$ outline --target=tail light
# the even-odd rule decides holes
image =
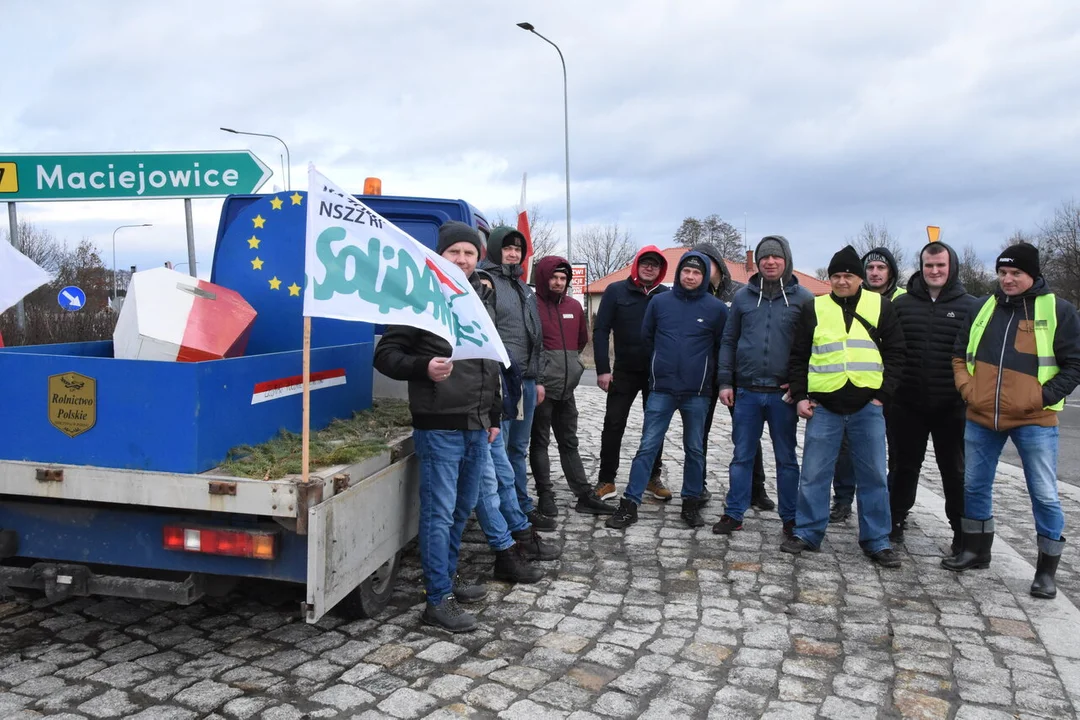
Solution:
[[[163,544],[165,549],[170,550],[270,560],[275,559],[277,551],[277,532],[212,529],[176,526],[165,526],[163,533]]]

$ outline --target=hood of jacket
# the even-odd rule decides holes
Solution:
[[[534,267],[535,285],[535,291],[538,297],[543,301],[551,303],[559,303],[566,296],[566,292],[560,293],[554,293],[549,288],[549,280],[556,271],[563,271],[567,276],[569,289],[569,280],[572,276],[572,268],[570,264],[565,258],[558,256],[548,256],[541,259]]]
[[[676,267],[674,280],[672,288],[678,297],[685,299],[694,299],[706,295],[709,288],[708,278],[706,277],[698,288],[692,290],[688,290],[681,285],[681,270],[690,258],[695,257],[699,259],[705,267],[709,267],[711,260],[708,256],[700,252],[691,250],[685,253],[680,259]]]
[[[866,259],[870,254],[878,254],[883,256],[890,271],[890,280],[882,292],[880,293],[884,296],[889,297],[898,285],[898,266],[895,259],[890,250],[884,247],[877,247],[872,249],[862,256],[862,261],[865,267]],[[952,262],[954,255],[951,253],[950,257]]]
[[[515,228],[504,225],[494,227],[487,240],[486,257],[481,266],[490,271],[499,272],[510,277],[520,277],[523,273],[523,269],[520,263],[512,266],[502,266],[502,248],[507,237],[516,236],[521,239],[523,251],[522,255],[523,259],[529,255],[529,243],[523,234]]]
[[[939,294],[938,301],[950,300],[966,294],[966,289],[959,279],[959,260],[954,248],[942,242],[927,243],[919,252],[920,264],[923,252],[932,245],[939,245],[946,248],[949,258],[949,275],[945,285]],[[907,291],[922,300],[930,300],[930,294],[921,270],[911,276],[907,284]]]
[[[760,263],[760,249],[762,244],[767,241],[774,241],[780,244],[783,250],[783,255],[785,262],[785,268],[780,280],[782,286],[786,286],[794,275],[794,271],[792,254],[789,242],[784,236],[776,235],[770,235],[762,238],[757,245],[754,252],[755,264]],[[757,286],[760,290],[762,279],[759,271],[751,277],[751,282],[754,278],[758,278]]]
[[[663,282],[667,274],[668,264],[665,257],[659,248],[654,245],[647,245],[639,250],[635,256],[630,268],[630,279],[633,284],[643,290],[645,289],[639,278],[639,264],[640,260],[644,254],[653,253],[657,254],[661,261],[659,274],[653,288],[659,287]]]
[[[729,290],[731,283],[731,276],[725,260],[718,249],[714,245],[707,243],[698,243],[691,248],[691,250],[706,255],[719,268],[720,274],[720,279],[719,286],[714,286],[709,281],[710,291],[715,297],[721,297]]]

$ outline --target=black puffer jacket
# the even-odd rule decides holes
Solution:
[[[906,357],[900,389],[894,401],[923,411],[948,408],[964,404],[955,386],[952,363],[954,341],[966,324],[971,313],[977,313],[979,307],[976,298],[968,294],[958,278],[959,264],[956,252],[945,243],[937,243],[948,249],[950,268],[949,279],[940,293],[936,302],[932,301],[921,271],[914,274],[908,281],[906,294],[901,294],[893,300],[893,306],[902,328],[906,346]]]

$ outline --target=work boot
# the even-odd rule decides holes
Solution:
[[[622,530],[637,522],[638,518],[638,507],[631,499],[623,497],[620,501],[620,503],[614,514],[606,520],[606,527],[614,529]]]
[[[780,547],[780,551],[791,554],[799,554],[805,551],[818,551],[805,540],[797,536],[793,535],[784,540]]]
[[[1064,535],[1060,540],[1054,541],[1047,537],[1038,535],[1037,542],[1039,552],[1035,577],[1030,589],[1030,594],[1034,597],[1048,599],[1053,599],[1056,595],[1055,575],[1065,542]]]
[[[616,511],[614,506],[601,500],[595,491],[591,490],[579,496],[575,507],[575,511],[582,514],[605,515],[611,515]]]
[[[421,619],[423,623],[437,627],[452,633],[470,632],[476,628],[477,622],[475,617],[461,608],[454,594],[448,594],[439,604],[433,604],[429,599],[422,614]]]
[[[703,484],[700,499],[703,505],[707,503],[711,500],[712,495],[707,486]]]
[[[505,550],[497,551],[493,574],[494,579],[512,583],[532,584],[541,580],[543,576],[543,570],[538,566],[534,565],[527,560],[520,545],[515,544]]]
[[[851,507],[850,503],[843,503],[839,501],[835,501],[830,511],[829,520],[830,523],[838,523],[846,521],[851,516]]]
[[[537,532],[535,527],[531,527],[512,532],[512,536],[526,558],[530,560],[554,560],[561,556],[561,549],[554,545],[544,543]]]
[[[774,510],[776,506],[774,501],[769,497],[764,486],[754,487],[751,500],[751,507],[755,508],[762,511],[770,511]]]
[[[474,584],[470,584],[458,575],[455,574],[452,587],[454,596],[460,604],[465,604],[476,603],[482,601],[486,597],[488,592],[486,587],[478,583]]]
[[[526,514],[528,519],[533,527],[540,531],[547,531],[545,532],[555,531],[557,526],[556,520],[547,516],[537,509],[534,509]]]
[[[700,510],[703,503],[699,498],[684,497],[682,500],[682,507],[680,515],[690,528],[695,528],[704,526],[705,522],[700,513]]]
[[[556,503],[554,492],[540,492],[538,498],[537,508],[545,517],[556,518],[559,514],[558,507]]]
[[[743,528],[743,521],[735,519],[724,513],[719,521],[713,525],[712,532],[715,534],[722,534],[729,535],[736,531],[741,531]]]
[[[794,530],[796,525],[795,520],[787,520],[783,522],[782,529],[782,533],[785,537],[789,538],[794,536]]]
[[[606,482],[602,481],[597,483],[594,489],[598,497],[605,500],[610,499],[616,496],[617,492],[616,485],[612,482]]]
[[[960,551],[954,556],[941,560],[941,565],[947,569],[958,572],[970,569],[983,569],[989,567],[991,560],[991,549],[994,538],[995,519],[975,520],[966,517],[961,519],[961,544]]]
[[[900,556],[891,548],[885,548],[875,552],[871,552],[864,550],[864,553],[875,563],[885,568],[895,569],[901,567],[902,562]]]
[[[650,480],[645,490],[650,493],[655,498],[663,502],[671,501],[672,497],[672,493],[664,484],[660,477],[655,477]]]

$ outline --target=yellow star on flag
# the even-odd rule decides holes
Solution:
[[[252,237],[247,240],[249,245],[249,249],[258,249],[260,241],[258,238],[253,235]]]
[[[293,205],[301,205],[303,197],[296,193],[292,194],[290,197]]]
[[[259,257],[257,257],[251,261],[254,270],[261,270],[264,263]]]
[[[260,216],[262,215],[258,215],[253,219],[254,227],[257,228],[264,228],[265,223],[265,219]]]
[[[275,196],[271,201],[272,209],[275,210],[281,210],[283,205],[283,200]]]
[[[276,290],[280,289],[281,282],[275,275],[269,282],[270,287],[272,290]]]
[[[294,283],[288,287],[290,296],[299,296],[301,288]]]

